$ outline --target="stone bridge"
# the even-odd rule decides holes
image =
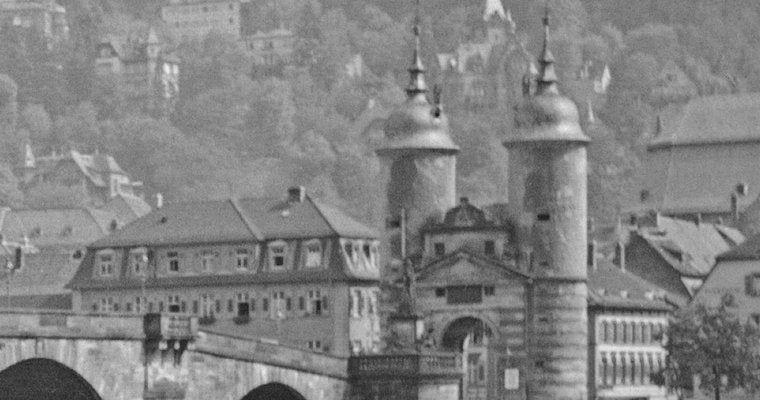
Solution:
[[[292,400],[352,400],[375,399],[382,391],[393,398],[408,399],[454,400],[458,398],[458,383],[461,376],[457,358],[452,355],[408,355],[407,372],[396,377],[389,377],[387,356],[371,356],[346,359],[280,345],[266,340],[220,334],[199,329],[194,318],[151,314],[147,316],[86,314],[56,311],[0,310],[0,397],[4,399],[133,400],[252,400],[260,399]],[[390,386],[403,389],[403,393],[386,393]],[[403,356],[393,362],[404,362]]]

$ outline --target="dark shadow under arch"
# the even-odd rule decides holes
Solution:
[[[0,387],[2,391],[1,397],[6,400],[102,400],[100,396],[88,382],[78,373],[72,369],[56,361],[43,358],[34,358],[21,361],[5,369],[0,372]]]
[[[442,346],[446,351],[462,352],[465,338],[469,336],[477,344],[484,344],[485,340],[493,336],[491,329],[485,321],[474,317],[462,317],[450,323],[445,329],[442,340]]]
[[[304,396],[291,387],[280,383],[274,382],[259,386],[251,391],[242,398],[242,400],[306,400]]]

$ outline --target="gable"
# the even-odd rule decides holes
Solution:
[[[480,258],[466,253],[460,252],[429,264],[423,267],[417,279],[418,286],[429,286],[478,284],[493,283],[499,281],[505,281],[519,279],[523,279],[524,276],[502,264],[497,262]]]

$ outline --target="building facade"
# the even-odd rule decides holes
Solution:
[[[100,77],[112,77],[127,85],[131,90],[129,94],[145,101],[149,108],[170,108],[179,91],[179,81],[180,61],[178,57],[167,49],[152,27],[143,38],[121,38],[111,37],[105,38],[97,45],[96,72]]]
[[[302,188],[292,188],[287,199],[247,199],[169,204],[135,221],[124,229],[90,245],[82,263],[69,287],[75,291],[74,310],[131,313],[161,312],[198,314],[208,330],[272,339],[282,343],[343,356],[375,352],[380,344],[378,309],[379,245],[375,233],[336,210],[308,197]]]
[[[40,0],[36,1],[22,0],[12,0],[8,1],[0,1],[0,24],[7,26],[12,26],[33,29],[37,31],[47,40],[49,45],[62,42],[68,39],[69,30],[66,17],[66,10],[54,0]]]
[[[592,260],[589,270],[589,297],[588,312],[589,334],[589,399],[669,399],[674,397],[668,393],[666,388],[653,382],[652,375],[664,368],[667,355],[664,345],[668,324],[669,314],[674,308],[664,300],[664,291],[635,276],[620,269],[610,263]]]
[[[242,0],[171,0],[161,7],[160,15],[162,20],[178,39],[201,39],[212,31],[228,36],[236,40],[241,39],[241,4],[247,2]]]
[[[515,112],[517,134],[508,136],[504,143],[510,153],[508,209],[504,220],[491,216],[462,199],[458,207],[453,207],[455,192],[455,165],[458,148],[450,138],[447,119],[437,101],[428,101],[423,67],[419,57],[419,27],[414,28],[416,44],[405,103],[388,117],[385,127],[385,142],[377,152],[388,168],[386,215],[394,222],[401,213],[401,230],[388,230],[390,263],[403,266],[406,283],[416,281],[408,290],[411,300],[404,306],[423,316],[429,348],[461,352],[466,376],[462,384],[464,400],[586,398],[588,360],[586,266],[586,146],[588,139],[581,130],[576,105],[558,93],[553,57],[549,51],[549,15],[544,20],[545,40],[536,75],[526,72],[524,96]]]
[[[760,325],[760,250],[760,237],[754,235],[741,245],[718,256],[716,264],[695,296],[693,302],[707,305],[713,307],[718,307],[724,301],[731,311],[743,320],[748,320]]]

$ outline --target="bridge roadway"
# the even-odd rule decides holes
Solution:
[[[71,392],[57,396],[38,397],[92,400],[132,400],[155,399],[214,400],[295,399],[322,400],[343,399],[348,397],[347,359],[311,352],[251,338],[231,336],[197,329],[191,341],[157,339],[152,337],[142,316],[128,315],[78,314],[70,312],[30,310],[0,310],[0,389],[1,397],[10,400],[13,393],[28,394],[18,399],[35,398],[34,393],[73,387],[83,387],[81,397],[70,397]],[[87,394],[87,386],[91,386],[98,395]]]

